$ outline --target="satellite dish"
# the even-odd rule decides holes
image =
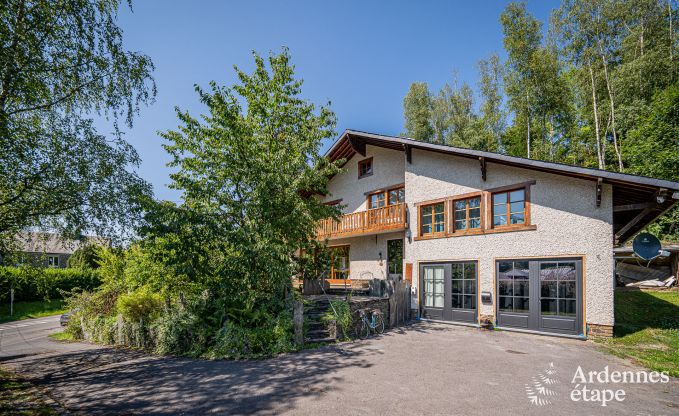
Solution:
[[[644,260],[650,261],[659,256],[661,248],[661,244],[659,240],[653,235],[648,233],[640,233],[633,241],[633,250],[635,254]]]

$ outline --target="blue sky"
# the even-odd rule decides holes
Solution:
[[[247,71],[253,69],[252,50],[265,54],[286,45],[290,50],[298,77],[304,79],[303,96],[318,105],[329,101],[338,118],[337,133],[347,128],[397,135],[403,130],[402,100],[413,81],[427,82],[432,90],[437,90],[456,73],[458,81],[475,85],[477,80],[477,61],[495,52],[504,57],[499,16],[506,5],[504,1],[253,1],[206,1],[184,2],[152,0],[136,0],[131,13],[127,8],[121,9],[119,24],[123,30],[126,48],[148,54],[156,64],[157,100],[153,105],[143,108],[132,129],[127,129],[126,138],[139,152],[143,162],[139,170],[140,175],[151,183],[157,198],[179,201],[179,192],[168,188],[170,169],[165,166],[169,159],[156,132],[177,128],[175,105],[196,115],[206,111],[196,98],[194,83],[205,87],[210,80],[229,85],[235,83],[234,64]],[[542,21],[547,23],[550,11],[558,6],[558,1],[528,1],[528,10]]]

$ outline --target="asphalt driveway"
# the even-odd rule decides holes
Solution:
[[[25,322],[24,326],[0,325],[0,364],[27,376],[70,412],[77,414],[240,414],[364,415],[373,414],[408,415],[431,414],[451,415],[500,414],[596,414],[679,415],[679,381],[672,379],[665,383],[628,383],[594,382],[585,386],[599,392],[623,390],[622,401],[592,402],[573,401],[571,395],[574,388],[581,392],[583,386],[571,383],[578,365],[585,371],[638,371],[643,370],[629,362],[599,352],[591,342],[434,324],[418,324],[365,341],[345,344],[257,361],[210,361],[156,357],[137,352],[78,343],[64,344],[48,340],[47,334],[59,329],[56,317]]]

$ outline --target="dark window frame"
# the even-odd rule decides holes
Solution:
[[[358,161],[358,179],[360,179],[371,176],[373,175],[374,171],[373,156],[365,159]],[[365,168],[366,165],[369,168]]]

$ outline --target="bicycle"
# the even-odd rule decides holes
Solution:
[[[378,334],[382,334],[384,332],[385,326],[381,311],[377,309],[371,310],[370,318],[369,320],[365,309],[358,309],[359,318],[360,318],[356,324],[354,330],[355,335],[361,339],[365,339],[369,337],[371,330]]]

